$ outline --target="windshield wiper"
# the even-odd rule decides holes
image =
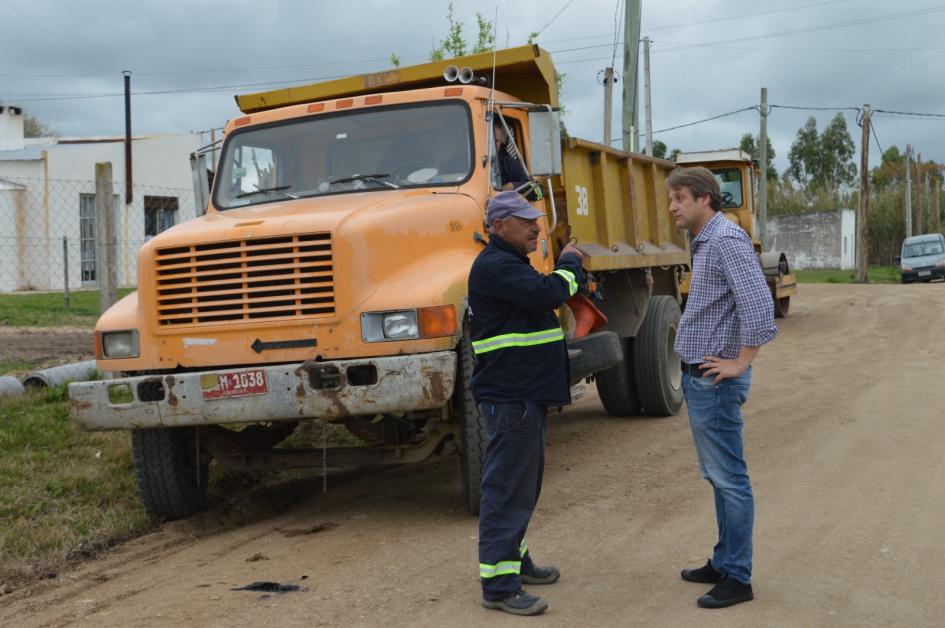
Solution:
[[[241,198],[257,194],[267,193],[287,190],[291,188],[291,185],[284,185],[280,186],[276,186],[265,188],[258,188],[253,191],[249,191],[238,194],[235,198]],[[297,196],[284,192],[286,196],[293,199],[297,199]]]
[[[333,184],[344,183],[362,180],[380,184],[395,189],[400,189],[400,186],[386,181],[380,180],[391,176],[390,173],[379,173],[377,174],[354,174],[350,176],[332,180],[329,181],[329,184]]]

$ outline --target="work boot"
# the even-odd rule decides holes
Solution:
[[[523,584],[550,584],[558,580],[560,576],[560,571],[554,565],[540,566],[532,564],[531,568],[527,573],[524,571],[520,574],[521,580]]]
[[[717,585],[704,595],[697,599],[697,603],[699,607],[708,608],[721,608],[752,600],[753,596],[752,588],[750,584],[744,584],[732,578],[723,576]]]
[[[531,595],[523,590],[519,591],[504,598],[497,600],[491,600],[483,599],[482,603],[485,608],[505,611],[512,614],[526,616],[542,614],[549,606],[547,601],[543,598]]]
[[[703,583],[709,583],[716,584],[722,580],[723,575],[714,569],[709,559],[704,567],[693,569],[683,569],[681,573],[682,579],[690,582]]]

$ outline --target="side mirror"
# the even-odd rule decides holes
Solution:
[[[895,258],[896,264],[901,263],[901,256],[896,256]]]
[[[195,208],[195,212],[197,216],[201,216],[205,214],[208,206],[210,190],[207,174],[207,154],[192,153],[190,157],[194,190]]]
[[[529,115],[529,138],[531,150],[531,175],[540,177],[560,175],[562,171],[561,140],[559,113],[552,111],[530,111]]]

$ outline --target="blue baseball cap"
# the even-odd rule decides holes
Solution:
[[[522,195],[513,190],[507,190],[497,194],[490,199],[487,206],[486,222],[491,227],[495,220],[515,216],[523,219],[530,220],[544,216],[544,212],[537,209],[530,205]]]

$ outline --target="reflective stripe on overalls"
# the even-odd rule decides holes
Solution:
[[[507,575],[520,574],[521,566],[521,561],[503,561],[493,565],[480,563],[479,565],[481,578],[487,579],[503,575]],[[520,542],[519,553],[523,559],[527,550],[527,545],[524,539]]]
[[[504,334],[487,338],[472,342],[473,352],[478,355],[501,349],[513,347],[523,347],[544,344],[564,340],[564,333],[561,327],[555,328],[536,332]]]
[[[564,269],[557,269],[552,273],[563,278],[567,283],[570,296],[574,296],[578,290],[578,284],[574,275],[571,271]]]

